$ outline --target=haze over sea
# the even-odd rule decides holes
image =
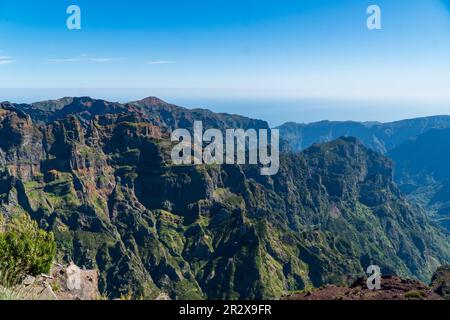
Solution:
[[[7,101],[21,103],[28,103],[50,99],[56,99],[68,96],[90,96],[94,98],[124,103],[141,99],[150,96],[156,96],[170,103],[189,108],[203,108],[218,112],[243,115],[248,117],[265,120],[273,127],[280,125],[286,122],[308,123],[325,120],[336,121],[372,121],[387,122],[412,118],[437,115],[450,114],[450,103],[443,101],[400,101],[370,100],[343,98],[330,99],[281,97],[248,97],[237,95],[220,96],[189,92],[189,90],[145,89],[0,89],[0,101]]]

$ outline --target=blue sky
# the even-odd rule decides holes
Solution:
[[[28,101],[71,95],[87,95],[123,101],[154,95],[188,106],[205,106],[217,110],[263,117],[276,123],[287,120],[310,121],[322,118],[339,119],[343,116],[357,120],[385,120],[410,116],[450,112],[450,1],[436,0],[226,0],[117,1],[95,0],[0,0],[0,100]],[[371,4],[380,5],[382,12],[382,30],[371,31],[366,28],[366,8]],[[66,8],[73,3],[82,9],[82,30],[69,31],[66,27]],[[395,109],[380,116],[375,107],[380,105]],[[370,108],[363,112],[351,108],[358,105]]]

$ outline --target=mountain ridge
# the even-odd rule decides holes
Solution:
[[[189,109],[166,102],[154,96],[150,96],[140,100],[125,103],[111,102],[101,99],[96,99],[87,97],[66,97],[59,99],[42,101],[29,104],[16,104],[8,102],[1,103],[2,106],[7,106],[14,107],[30,115],[33,120],[44,123],[62,119],[69,115],[77,115],[89,120],[96,115],[100,115],[106,113],[137,113],[145,117],[156,125],[163,126],[170,130],[178,128],[192,128],[194,119],[199,121],[203,121],[205,128],[219,128],[224,129],[228,128],[257,129],[269,129],[268,123],[264,121],[250,118],[234,114],[220,113],[216,113],[210,110],[197,108],[193,109]]]

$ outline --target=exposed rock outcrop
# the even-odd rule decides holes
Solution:
[[[28,276],[23,280],[22,284],[14,288],[14,292],[18,293],[20,299],[31,300],[97,300],[100,296],[98,289],[98,270],[82,270],[73,263],[67,266],[55,264],[51,271],[51,275],[41,275],[37,277]]]
[[[438,294],[447,300],[450,300],[450,266],[441,266],[435,273],[432,278],[431,288],[435,291],[434,292]]]

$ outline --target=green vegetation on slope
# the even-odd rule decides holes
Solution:
[[[13,216],[5,222],[4,217],[0,216],[0,300],[15,300],[20,299],[20,292],[13,288],[22,280],[25,275],[31,275],[35,276],[49,272],[56,253],[56,244],[52,233],[48,233],[38,228],[37,223],[31,219],[28,215]]]

